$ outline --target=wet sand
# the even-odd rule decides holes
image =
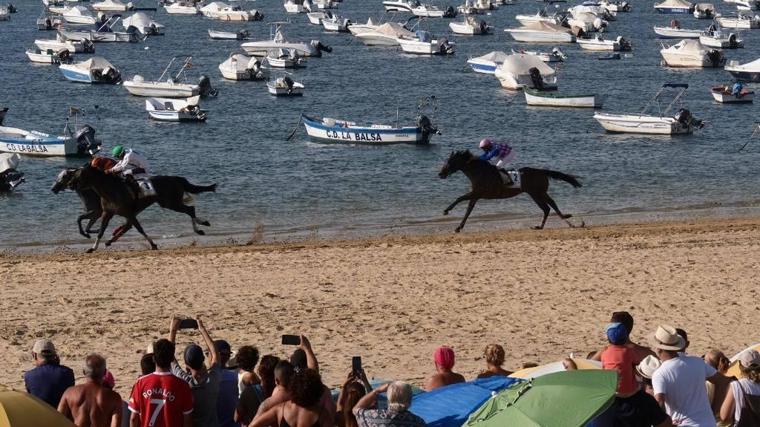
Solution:
[[[312,340],[326,384],[340,384],[355,355],[361,355],[369,376],[390,379],[406,379],[418,383],[433,370],[431,355],[436,345],[451,345],[457,352],[456,370],[471,378],[483,367],[482,350],[487,343],[500,343],[507,349],[507,368],[516,369],[524,362],[554,362],[571,352],[584,355],[604,344],[603,329],[612,310],[629,310],[637,319],[633,339],[641,341],[660,323],[667,322],[688,330],[693,353],[702,353],[713,346],[732,354],[759,340],[754,323],[759,309],[756,278],[760,268],[760,217],[592,227],[583,229],[526,230],[402,237],[384,237],[345,241],[319,241],[284,244],[120,252],[109,249],[90,256],[76,251],[30,255],[0,254],[0,366],[0,384],[23,389],[22,372],[31,367],[30,348],[39,336],[53,339],[64,363],[74,368],[79,378],[82,357],[93,350],[105,355],[117,381],[117,390],[126,396],[138,372],[140,356],[149,342],[166,334],[171,314],[203,317],[214,338],[225,338],[235,347],[254,343],[262,352],[283,356],[293,349],[280,344],[280,334],[303,333]],[[181,333],[179,346],[201,337]]]

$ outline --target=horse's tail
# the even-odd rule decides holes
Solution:
[[[213,184],[208,186],[200,186],[192,184],[184,178],[182,178],[181,182],[185,192],[193,194],[198,194],[204,192],[215,192],[216,190],[217,184]]]
[[[551,179],[564,181],[576,188],[580,188],[582,185],[575,176],[556,171],[551,170],[539,169],[535,169],[535,170],[543,173]]]

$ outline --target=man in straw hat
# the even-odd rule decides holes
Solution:
[[[54,345],[51,340],[41,339],[35,342],[32,349],[32,355],[36,367],[25,373],[24,380],[27,392],[44,401],[54,408],[57,408],[64,391],[69,387],[74,386],[75,382],[73,370],[61,364]]]
[[[656,400],[672,419],[674,424],[681,426],[700,427],[716,427],[716,422],[710,406],[704,381],[714,381],[717,371],[705,363],[701,358],[689,356],[682,353],[686,345],[685,339],[679,335],[674,327],[669,325],[660,325],[651,337],[651,344],[662,364],[652,375],[652,382]]]

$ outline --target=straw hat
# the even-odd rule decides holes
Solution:
[[[661,365],[661,361],[652,355],[649,355],[641,361],[636,367],[637,373],[642,377],[647,379],[651,379],[653,374]]]
[[[676,328],[670,325],[660,325],[654,334],[650,336],[652,347],[657,349],[675,351],[683,350],[686,345],[685,339],[676,332]]]

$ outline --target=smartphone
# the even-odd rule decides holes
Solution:
[[[198,324],[196,320],[195,319],[191,319],[187,318],[189,319],[183,319],[179,322],[178,329],[198,329]]]
[[[360,356],[354,356],[352,359],[352,370],[355,374],[359,374],[362,370],[362,360]]]
[[[301,339],[299,335],[283,335],[282,338],[282,344],[285,345],[300,345],[301,343]]]

